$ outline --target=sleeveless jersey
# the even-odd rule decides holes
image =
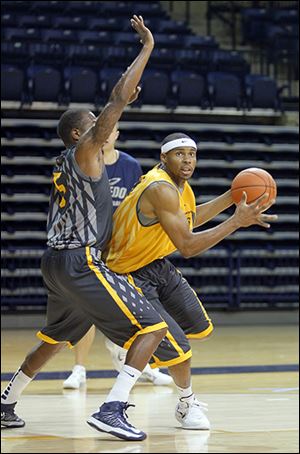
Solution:
[[[112,238],[109,245],[106,263],[109,268],[115,272],[123,274],[133,272],[154,261],[154,260],[162,258],[174,252],[176,248],[161,226],[159,222],[148,226],[143,226],[138,218],[137,207],[140,198],[144,191],[154,182],[166,182],[174,187],[178,193],[180,204],[180,208],[184,212],[189,224],[190,229],[192,231],[196,210],[195,196],[188,182],[185,182],[183,191],[181,194],[176,185],[166,172],[162,169],[158,165],[141,178],[139,182],[124,200],[115,212],[113,218],[113,229]]]
[[[105,167],[101,178],[92,178],[84,175],[77,163],[75,159],[75,145],[65,151],[57,158],[55,167],[53,171],[53,182],[51,191],[47,224],[47,234],[48,238],[47,245],[56,249],[71,249],[88,246],[92,246],[102,250],[104,249],[111,236],[112,226],[112,202],[109,183]]]

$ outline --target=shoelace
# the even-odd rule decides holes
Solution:
[[[135,405],[133,404],[125,403],[124,409],[123,410],[123,414],[126,419],[128,419],[128,416],[126,412],[129,407],[135,407]]]

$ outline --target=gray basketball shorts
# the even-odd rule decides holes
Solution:
[[[167,326],[161,315],[148,302],[128,281],[127,277],[118,275],[109,270],[99,257],[99,251],[93,248],[85,247],[71,250],[55,250],[50,248],[43,254],[41,266],[44,283],[48,293],[47,314],[47,325],[36,334],[42,340],[49,343],[67,342],[71,348],[85,335],[93,324],[116,344],[128,349],[138,335],[159,330]]]
[[[166,322],[168,326],[168,332],[156,351],[153,357],[156,366],[169,366],[177,364],[187,359],[191,356],[191,351],[188,339],[202,339],[209,335],[213,330],[213,325],[196,293],[190,286],[182,274],[169,260],[164,258],[157,260],[146,266],[134,272],[130,275],[136,286],[140,288],[147,299]]]

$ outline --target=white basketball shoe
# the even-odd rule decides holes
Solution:
[[[180,399],[176,407],[175,412],[175,416],[177,420],[181,423],[183,429],[198,430],[210,430],[210,423],[203,411],[207,411],[207,404],[198,401],[195,396],[193,400],[189,402]]]
[[[82,385],[86,384],[86,371],[85,367],[79,365],[75,365],[71,374],[63,383],[63,388],[66,389],[79,389]]]

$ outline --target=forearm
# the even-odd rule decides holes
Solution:
[[[186,240],[184,246],[180,252],[187,258],[197,255],[201,254],[207,250],[211,248],[217,244],[225,238],[234,232],[240,227],[236,220],[234,216],[231,217],[219,225],[213,228],[197,233],[191,233],[189,237]]]
[[[141,78],[146,65],[150,57],[153,47],[152,45],[144,45],[141,50],[139,54],[133,62],[127,69],[112,91],[109,101],[111,102],[116,101],[124,103],[125,106],[131,97]]]
[[[206,203],[196,206],[196,216],[195,220],[194,227],[197,227],[204,224],[232,205],[233,203],[230,190],[229,190],[223,194],[215,199]]]

